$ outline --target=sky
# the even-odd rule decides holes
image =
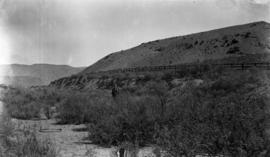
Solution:
[[[73,66],[89,66],[108,54],[133,47],[145,42],[163,38],[188,34],[234,25],[247,23],[257,21],[262,21],[270,22],[270,0],[0,0],[0,64],[9,64],[13,63],[26,64],[42,63],[57,64],[65,64]]]

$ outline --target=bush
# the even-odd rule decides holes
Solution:
[[[144,145],[152,142],[152,135],[154,131],[154,127],[156,118],[154,111],[157,107],[156,105],[158,101],[154,100],[150,97],[142,97],[138,98],[126,93],[118,96],[118,97],[115,103],[111,108],[111,112],[106,114],[102,116],[99,121],[95,123],[91,123],[89,126],[89,131],[90,135],[89,138],[95,143],[108,146],[113,145],[119,145],[123,143],[127,142],[131,143],[135,145]]]
[[[191,84],[180,90],[168,107],[166,119],[167,123],[159,128],[159,134],[156,139],[158,144],[174,156],[194,156],[197,154],[201,154],[235,156],[257,156],[267,149],[269,142],[265,132],[267,121],[269,117],[269,114],[266,109],[267,106],[265,97],[255,92],[260,88],[260,83],[255,75],[250,74],[231,76],[226,76],[217,80],[211,84],[207,83],[200,86],[194,86]]]
[[[107,146],[115,145],[120,146],[126,143],[136,146],[144,146],[148,144],[156,144],[173,156],[194,156],[198,154],[235,156],[257,156],[267,149],[269,142],[265,132],[267,122],[269,115],[267,108],[267,93],[264,92],[266,87],[264,78],[259,72],[251,71],[235,71],[237,72],[225,71],[219,67],[214,67],[206,64],[203,66],[195,66],[182,69],[183,74],[174,74],[173,77],[181,76],[187,79],[199,77],[203,79],[202,84],[195,84],[191,81],[187,81],[178,87],[169,87],[166,79],[170,80],[170,76],[164,76],[161,80],[156,78],[154,82],[150,80],[131,89],[120,90],[120,94],[116,98],[112,98],[110,92],[97,90],[92,91],[50,90],[19,90],[8,93],[5,99],[8,111],[14,116],[27,118],[34,117],[39,113],[38,109],[54,105],[57,107],[59,122],[68,124],[73,123],[78,124],[83,123],[87,124],[89,133],[89,139],[94,143]],[[30,112],[31,108],[36,108],[35,112]],[[189,78],[185,75],[188,74]]]
[[[107,112],[103,114],[99,114],[98,121],[92,122],[88,125],[89,132],[89,136],[90,140],[97,144],[109,146],[114,145],[121,145],[124,143],[129,143],[135,146],[145,146],[146,144],[150,144],[154,142],[153,137],[155,133],[156,126],[162,123],[163,117],[166,107],[165,107],[167,99],[168,89],[168,85],[164,82],[148,82],[146,86],[135,93],[130,93],[126,90],[121,92],[110,106],[108,110],[101,105],[97,105]],[[92,107],[92,110],[96,110],[96,109]]]
[[[232,47],[225,53],[230,54],[241,54],[240,49],[239,47],[235,46],[233,47]]]
[[[84,114],[83,113],[85,112],[86,108],[88,105],[88,100],[86,96],[87,95],[81,95],[77,93],[75,93],[73,94],[67,95],[63,102],[60,103],[58,107],[58,111],[59,113],[57,118],[61,119],[60,120],[60,123],[65,123],[63,124],[70,123],[80,123],[82,122],[84,118]]]
[[[10,89],[4,92],[3,100],[2,100],[6,105],[7,111],[11,117],[21,119],[26,119],[39,118],[42,110],[44,113],[49,118],[52,116],[50,111],[51,107],[60,102],[62,98],[62,91],[59,91],[55,89],[50,88],[38,89],[18,88]]]
[[[1,117],[0,120],[0,157],[13,157],[17,156],[22,157],[56,157],[57,155],[57,151],[53,144],[51,140],[46,138],[44,139],[38,138],[38,137],[35,131],[25,129],[21,130],[17,130],[15,131],[14,127],[10,119],[6,114],[5,117]]]
[[[25,89],[18,89],[14,90],[8,90],[5,94],[3,98],[3,101],[6,105],[7,110],[11,117],[22,119],[29,119],[34,118],[39,116],[40,104],[35,102],[34,101],[34,95],[32,91]]]
[[[72,92],[68,92],[64,93],[63,92],[64,98],[62,102],[58,104],[57,108],[58,114],[57,118],[59,119],[59,123],[66,124],[72,124],[70,123],[77,124],[95,122],[100,120],[100,116],[101,116],[106,113],[112,100],[108,93],[100,91],[81,92],[77,91],[78,92],[74,91]]]
[[[171,93],[166,82],[149,82],[143,87],[136,89],[138,91],[131,93],[122,91],[110,105],[99,105],[90,107],[93,112],[88,112],[88,116],[92,116],[94,120],[89,122],[88,127],[90,140],[97,144],[109,146],[114,145],[121,145],[124,143],[129,143],[135,146],[144,146],[148,144],[156,144],[174,156],[194,156],[200,154],[238,156],[257,156],[267,149],[268,140],[265,133],[266,123],[269,116],[266,110],[266,96],[256,93],[262,86],[260,75],[250,72],[243,72],[239,73],[229,72],[224,73],[216,72],[222,75],[213,74],[209,73],[209,79],[206,73],[204,83],[197,85],[191,82],[187,82],[184,86],[174,88]]]

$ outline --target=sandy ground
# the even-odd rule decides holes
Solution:
[[[58,151],[59,157],[110,157],[115,156],[115,148],[102,148],[92,144],[91,145],[90,141],[83,140],[87,137],[88,133],[84,131],[76,131],[76,129],[86,128],[85,127],[84,125],[59,125],[55,124],[55,120],[40,120],[36,121],[32,120],[12,120],[14,121],[17,128],[21,127],[25,127],[36,130],[40,138],[50,138],[53,142]]]
[[[15,129],[28,129],[32,131],[36,131],[38,138],[45,139],[50,139],[53,143],[53,145],[56,149],[58,153],[58,157],[117,157],[117,148],[108,148],[100,147],[91,143],[91,141],[86,140],[87,135],[88,137],[88,132],[85,131],[86,126],[82,124],[83,125],[62,125],[56,124],[56,121],[52,119],[50,120],[23,120],[13,119],[11,120],[14,125]],[[151,150],[152,148],[145,148],[140,151],[138,157],[154,157],[151,152],[149,156],[149,149]],[[3,115],[3,109],[4,107],[0,100],[0,119]]]

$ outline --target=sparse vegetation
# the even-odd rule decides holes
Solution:
[[[252,32],[248,32],[244,34],[244,38],[246,38],[250,37],[251,33]]]
[[[0,157],[56,157],[58,152],[57,151],[55,147],[53,142],[50,139],[46,138],[38,138],[38,136],[34,129],[28,129],[24,128],[19,130],[14,127],[8,115],[4,115],[6,116],[1,117],[0,122]]]
[[[235,47],[231,47],[227,52],[227,54],[240,54],[241,52],[240,53],[240,48],[236,46]]]
[[[158,47],[154,49],[156,50],[154,51],[159,51],[159,52],[164,50],[164,47]]]
[[[200,43],[201,46],[204,42],[203,39]]]
[[[9,109],[16,110],[22,110],[20,106],[14,104],[20,100],[22,106],[31,107],[39,106],[54,104],[58,112],[57,116],[59,123],[86,124],[89,132],[89,139],[94,143],[105,146],[129,144],[139,147],[149,144],[153,144],[157,145],[172,155],[177,156],[194,156],[198,154],[237,156],[256,156],[268,150],[267,146],[269,143],[265,130],[269,114],[266,109],[267,97],[262,93],[256,93],[264,87],[257,71],[227,71],[218,67],[214,68],[209,65],[204,67],[199,65],[187,69],[183,69],[181,73],[149,74],[147,79],[141,76],[135,81],[142,82],[134,87],[124,87],[123,81],[129,77],[128,79],[132,79],[133,75],[126,75],[119,78],[115,75],[107,78],[113,78],[114,82],[121,85],[122,89],[117,97],[113,99],[110,95],[110,92],[105,90],[94,90],[90,91],[84,90],[77,91],[65,90],[55,90],[48,92],[48,89],[35,92],[30,90],[22,92],[13,92],[21,97],[8,96],[6,102],[10,104],[8,111],[12,113]],[[169,83],[176,78],[186,78],[184,82],[178,85],[173,85]],[[203,81],[199,83],[192,81],[199,78]],[[49,98],[54,95],[50,102],[42,101]],[[18,113],[10,114],[19,117]],[[113,82],[107,82],[110,84],[102,86],[108,86]]]
[[[0,117],[0,157],[54,157],[58,154],[51,140],[39,138],[42,133],[27,129],[14,128],[9,117],[26,120],[36,120],[42,118],[54,118],[60,124],[85,124],[85,126],[76,128],[72,131],[88,131],[87,139],[95,144],[109,147],[114,146],[129,149],[152,145],[174,157],[194,157],[198,155],[236,157],[265,157],[270,156],[269,125],[269,72],[256,71],[255,67],[259,67],[257,62],[264,62],[269,55],[263,54],[268,45],[259,36],[268,32],[264,29],[250,29],[241,25],[240,29],[232,28],[216,30],[213,33],[209,32],[154,41],[123,51],[106,56],[101,61],[86,69],[79,74],[53,81],[50,86],[30,88],[10,88],[3,86],[5,90],[3,99],[6,111],[10,116]],[[40,126],[40,132],[51,131]],[[62,128],[54,128],[58,131],[70,132]],[[95,153],[92,149],[87,152],[91,155]],[[243,70],[228,69],[235,67]],[[101,71],[105,69],[115,69],[107,71]],[[244,44],[245,41],[252,44]],[[57,89],[52,87],[64,87]],[[157,154],[161,155],[158,149]],[[247,64],[248,68],[243,67]]]
[[[231,42],[231,45],[238,43],[239,41],[235,39],[234,38]]]

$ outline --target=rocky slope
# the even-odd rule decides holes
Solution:
[[[46,85],[50,83],[51,81],[74,74],[81,72],[84,68],[80,67],[81,68],[77,68],[65,65],[60,65],[40,64],[27,65],[17,64],[13,64],[9,65],[0,65],[0,84],[4,84],[16,86],[23,86],[30,87],[28,86]]]
[[[199,62],[212,59],[220,59],[232,56],[244,56],[248,54],[261,54],[270,52],[270,24],[265,22],[256,22],[247,24],[228,27],[215,30],[170,38],[148,42],[127,50],[113,53],[103,58],[84,70],[83,73],[87,73],[97,71],[102,71],[123,68],[137,67],[142,66],[165,65],[169,65],[187,63]]]
[[[93,77],[93,72],[105,71],[124,68],[128,68],[150,66],[159,66],[176,65],[190,63],[199,66],[198,63],[209,61],[216,63],[249,62],[263,62],[268,61],[270,52],[270,24],[265,22],[256,22],[247,24],[228,27],[210,31],[192,34],[184,36],[175,37],[144,43],[136,47],[123,51],[113,53],[96,62],[96,63],[90,66],[80,73],[71,77],[62,78],[51,83],[50,86],[54,86],[62,88],[73,87],[81,89],[84,88],[104,88],[103,85],[109,86],[115,81],[111,78],[100,77]],[[133,79],[128,79],[129,84],[134,84]],[[131,77],[136,80],[141,78]]]

